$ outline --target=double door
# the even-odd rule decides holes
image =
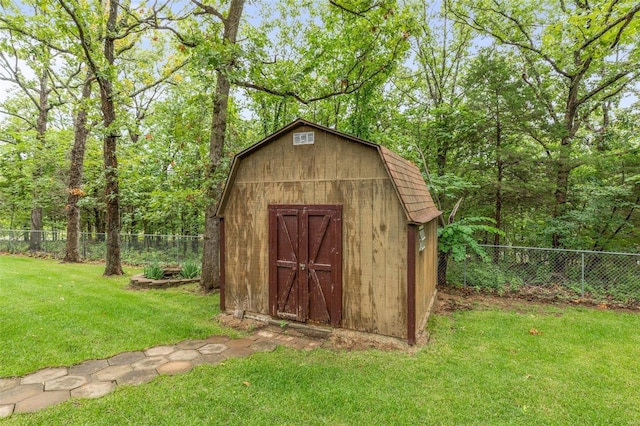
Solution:
[[[269,205],[269,292],[270,314],[275,317],[303,322],[330,324],[335,327],[339,326],[341,318],[342,302],[341,263],[342,259],[342,233],[341,224],[342,208],[338,205]]]

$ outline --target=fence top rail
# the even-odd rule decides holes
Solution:
[[[531,247],[519,246],[503,245],[499,245],[479,244],[479,246],[487,248],[493,248],[516,249],[533,250],[544,251],[567,252],[586,254],[611,255],[617,255],[636,256],[640,257],[640,253],[613,252],[607,251],[597,251],[585,250],[565,249],[551,248]]]
[[[153,237],[172,238],[202,238],[203,234],[195,235],[164,234],[155,234],[133,233],[120,233],[121,236]],[[38,233],[54,233],[52,232],[63,233],[67,231],[63,229],[57,230],[34,230],[4,229],[0,229],[0,233],[10,233],[8,232],[17,233],[29,233],[33,232]],[[84,231],[79,233],[82,235],[106,235],[106,233],[101,232],[97,232],[89,233]]]

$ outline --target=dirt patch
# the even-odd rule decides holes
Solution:
[[[640,304],[636,301],[630,302],[626,304],[608,300],[598,300],[586,298],[577,298],[562,288],[524,287],[516,291],[506,292],[499,295],[489,291],[484,291],[471,288],[464,288],[447,286],[439,288],[438,299],[434,308],[435,313],[444,314],[460,310],[498,308],[514,310],[520,312],[535,310],[541,311],[553,306],[561,308],[571,306],[581,306],[603,310],[606,309],[636,313],[640,312]]]

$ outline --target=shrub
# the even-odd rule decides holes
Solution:
[[[150,265],[145,267],[144,267],[143,271],[145,278],[149,279],[158,280],[163,278],[164,274],[164,268],[161,267],[158,263],[159,262],[155,262]]]
[[[193,261],[185,261],[182,265],[180,274],[182,278],[191,279],[199,276],[201,271],[200,270],[200,266],[197,262]]]

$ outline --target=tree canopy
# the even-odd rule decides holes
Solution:
[[[0,2],[0,82],[10,90],[0,99],[0,228],[66,230],[73,222],[78,231],[108,233],[114,262],[106,273],[118,273],[118,233],[204,234],[206,210],[211,216],[232,155],[298,117],[385,145],[418,164],[446,218],[455,206],[462,223],[479,223],[473,235],[482,242],[603,250],[640,250],[640,103],[640,4],[634,1],[496,0],[467,1],[393,0],[359,0],[244,2],[219,0],[142,3],[63,0],[11,0]],[[237,28],[230,27],[237,10]],[[224,98],[225,115],[219,113]]]

